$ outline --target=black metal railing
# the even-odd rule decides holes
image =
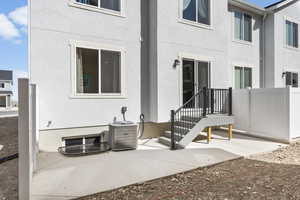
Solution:
[[[213,114],[225,114],[232,115],[232,88],[226,89],[203,88],[196,94],[186,102],[179,109],[175,110],[171,110],[171,149],[175,150],[179,141],[184,137],[186,133],[196,125],[200,120],[208,115]]]

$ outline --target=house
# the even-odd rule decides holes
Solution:
[[[0,70],[0,108],[8,108],[12,106],[12,99],[13,91],[12,93],[13,77],[13,73],[12,71],[4,70]]]
[[[264,86],[268,88],[272,88],[283,87],[287,86],[298,87],[299,80],[300,66],[300,62],[299,55],[300,57],[299,44],[299,32],[300,14],[299,12],[300,2],[296,1],[286,0],[288,1],[281,1],[275,4],[271,5],[266,8],[267,13],[265,17],[265,33],[264,54],[265,66],[263,72],[265,82]]]
[[[298,21],[300,15],[297,11],[298,1],[284,1],[266,8],[261,8],[242,0],[87,0],[31,0],[29,4],[30,16],[29,32],[30,62],[30,81],[37,85],[39,102],[39,141],[40,149],[46,151],[56,151],[58,147],[70,142],[81,144],[88,138],[95,137],[108,129],[108,124],[121,117],[121,107],[127,106],[126,120],[138,122],[141,112],[145,115],[146,124],[145,135],[152,137],[162,135],[171,119],[170,112],[190,102],[192,97],[193,107],[197,104],[200,111],[193,114],[206,115],[206,107],[213,114],[217,109],[213,102],[217,102],[220,113],[230,114],[230,86],[235,89],[285,86],[283,78],[288,85],[298,86],[297,64],[298,44]],[[199,103],[202,96],[208,95],[215,100],[204,103]],[[203,88],[209,88],[207,93],[199,93]],[[232,123],[233,118],[228,117],[228,124]],[[285,23],[282,16],[290,20]],[[68,142],[68,138],[79,139]],[[285,67],[286,60],[290,63]],[[191,127],[182,127],[189,130]],[[216,101],[217,96],[221,101]],[[218,90],[213,88],[223,88]]]

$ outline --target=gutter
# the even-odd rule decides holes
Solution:
[[[228,0],[228,3],[235,6],[242,8],[246,10],[248,10],[259,15],[265,15],[266,11],[266,9],[262,8],[250,3],[246,2],[243,0]]]

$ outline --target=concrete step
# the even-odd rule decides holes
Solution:
[[[159,137],[158,141],[160,141],[158,142],[162,144],[170,147],[171,145],[171,139],[170,139],[166,137]]]

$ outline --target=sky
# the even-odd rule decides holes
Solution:
[[[13,99],[16,100],[17,98],[17,78],[28,77],[27,49],[27,0],[0,0],[0,64],[0,69],[4,69],[13,70],[14,76],[14,95]],[[258,5],[264,7],[280,0],[247,0],[247,1]]]

